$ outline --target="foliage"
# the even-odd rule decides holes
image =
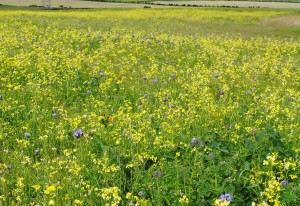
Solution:
[[[0,204],[5,205],[220,205],[297,205],[299,201],[300,132],[299,117],[300,99],[299,40],[291,38],[280,39],[269,37],[261,37],[245,39],[237,35],[185,35],[167,33],[155,30],[150,32],[141,28],[129,31],[119,27],[109,31],[78,24],[98,17],[99,12],[85,11],[77,12],[51,12],[5,11],[0,14],[0,96]],[[138,10],[123,17],[142,20]],[[171,19],[164,20],[180,23],[180,17]],[[77,14],[77,25],[71,24]],[[105,12],[115,14],[115,10]],[[191,10],[184,10],[190,15]]]

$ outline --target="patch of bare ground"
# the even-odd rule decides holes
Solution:
[[[285,26],[295,26],[300,27],[300,15],[289,15],[287,16],[279,16],[270,18],[266,18],[262,19],[262,24],[267,25]]]

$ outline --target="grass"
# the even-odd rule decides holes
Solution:
[[[9,205],[224,205],[298,205],[300,193],[299,169],[300,164],[299,65],[299,29],[285,23],[275,24],[272,20],[298,14],[296,10],[212,9],[166,9],[66,10],[50,11],[7,10],[6,6],[0,13],[0,132],[0,205]]]
[[[175,6],[196,7],[223,7],[242,8],[265,8],[286,9],[298,9],[300,8],[300,4],[296,3],[282,2],[268,2],[248,1],[204,1],[200,0],[202,1],[177,1],[173,2],[167,1],[156,1],[151,3],[153,4],[164,5]]]
[[[228,9],[216,8],[212,9],[204,8],[199,10],[197,9],[184,10],[178,9],[152,10],[118,9],[113,11],[104,9],[92,11],[92,16],[84,10],[80,10],[70,9],[66,12],[50,12],[43,14],[53,16],[52,18],[61,23],[55,25],[60,28],[74,24],[74,26],[81,28],[106,31],[115,30],[129,30],[133,31],[142,29],[146,32],[158,31],[163,33],[187,35],[202,34],[204,35],[213,33],[222,34],[226,33],[231,34],[237,34],[247,38],[263,35],[268,36],[283,37],[292,36],[298,39],[300,28],[292,24],[299,19],[299,11],[295,10],[247,9]],[[32,20],[36,25],[43,27],[43,21],[37,18]],[[24,7],[10,7],[0,6],[0,9],[11,8],[15,10],[22,10]],[[27,7],[27,9],[38,10],[43,8],[37,7]],[[32,12],[27,15],[35,15],[39,13]],[[70,17],[73,20],[70,22]]]
[[[242,5],[243,2],[274,2],[272,3],[276,2],[293,3],[300,3],[300,0],[226,0],[224,1],[234,2],[238,5]],[[155,1],[149,0],[86,0],[88,1],[105,2],[155,2],[160,0],[153,0]],[[167,2],[172,3],[172,2],[176,3],[181,0],[168,0],[164,1]],[[192,2],[197,3],[205,0],[195,0]],[[219,0],[210,0],[213,2],[217,2]],[[188,0],[183,0],[184,1],[190,1]]]

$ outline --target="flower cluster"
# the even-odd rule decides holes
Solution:
[[[300,192],[299,161],[300,144],[299,137],[300,107],[299,90],[300,40],[295,38],[280,38],[268,37],[244,38],[240,35],[202,34],[188,34],[191,28],[196,33],[204,28],[218,25],[227,26],[223,22],[230,22],[237,26],[254,22],[258,24],[257,19],[284,14],[289,11],[247,11],[214,9],[198,10],[152,10],[50,11],[0,11],[0,143],[0,205],[216,205],[280,205],[298,205]]]

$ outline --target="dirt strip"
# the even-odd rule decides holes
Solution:
[[[93,1],[71,0],[51,0],[51,6],[56,8],[61,6],[65,7],[78,8],[142,8],[146,6],[150,6],[152,8],[164,8],[169,7],[169,4],[177,5],[182,6],[182,5],[189,6],[203,6],[210,7],[214,6],[223,7],[250,7],[271,8],[279,8],[286,9],[290,8],[299,9],[300,7],[300,3],[271,2],[263,2],[241,1],[204,1],[200,0],[196,1],[158,1],[152,2],[156,5],[143,4],[123,3],[97,2]],[[42,0],[0,0],[0,4],[6,5],[21,6],[28,6],[32,5],[41,6],[42,4]],[[174,8],[174,6],[170,6],[170,8]]]

